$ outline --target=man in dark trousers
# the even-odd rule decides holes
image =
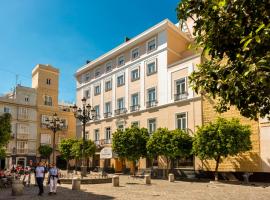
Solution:
[[[40,196],[44,193],[43,184],[45,173],[45,167],[44,167],[42,162],[39,162],[39,164],[36,168],[36,180],[39,188],[39,192],[38,195]]]

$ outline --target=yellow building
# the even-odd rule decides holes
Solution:
[[[37,147],[43,144],[47,144],[52,145],[53,139],[53,135],[52,131],[47,129],[45,125],[45,121],[48,117],[52,117],[53,114],[56,113],[60,119],[64,121],[64,128],[62,131],[58,131],[56,135],[56,145],[64,138],[76,137],[76,131],[75,118],[70,108],[71,105],[67,104],[63,105],[64,104],[59,104],[58,99],[59,89],[58,91],[59,85],[59,70],[49,65],[43,65],[39,64],[32,70],[32,87],[36,89],[37,97],[37,134]],[[59,155],[59,152],[56,152],[56,156]]]
[[[87,138],[94,140],[99,147],[101,151],[96,153],[93,165],[102,167],[113,167],[118,171],[122,171],[122,164],[130,167],[128,163],[122,163],[110,153],[111,141],[113,132],[118,128],[123,129],[136,123],[141,127],[147,127],[150,133],[155,131],[158,127],[166,127],[171,130],[178,128],[183,129],[188,129],[191,133],[196,131],[196,126],[202,125],[201,104],[201,97],[195,94],[189,86],[187,77],[193,71],[196,64],[200,63],[200,54],[190,51],[187,46],[193,41],[188,31],[183,31],[179,26],[174,24],[168,20],[165,20],[122,44],[82,67],[76,72],[77,86],[77,105],[81,107],[81,100],[83,97],[87,98],[87,102],[95,108],[97,115],[95,120],[86,125]],[[148,168],[152,166],[152,162],[142,158],[138,165],[139,168]],[[183,163],[193,165],[193,158],[183,161],[180,159],[175,162],[175,167],[180,167]],[[163,162],[156,162],[159,168],[166,167]]]

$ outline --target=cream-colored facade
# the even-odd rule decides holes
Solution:
[[[53,143],[53,135],[52,131],[46,128],[45,123],[46,118],[51,117],[55,112],[61,120],[64,120],[64,130],[56,132],[56,142],[55,140],[56,145],[64,138],[68,138],[75,137],[76,135],[75,117],[70,109],[71,105],[67,104],[59,104],[58,99],[59,89],[59,70],[49,65],[43,65],[39,64],[32,70],[32,87],[36,89],[37,95],[37,134],[38,132],[37,147],[43,144],[47,144],[52,145]],[[58,156],[60,152],[56,152],[56,156]]]
[[[131,124],[136,123],[141,127],[147,127],[150,133],[161,127],[166,127],[171,130],[178,128],[189,130],[191,134],[196,130],[196,126],[202,125],[201,97],[196,95],[189,86],[187,77],[192,73],[196,64],[200,63],[200,55],[187,49],[192,40],[186,33],[181,31],[179,27],[168,20],[165,20],[132,39],[124,43],[93,61],[85,65],[76,72],[77,86],[77,105],[81,106],[81,98],[86,97],[88,102],[95,108],[98,114],[97,118],[86,125],[87,138],[94,140],[101,148],[111,145],[111,141],[113,133],[118,128],[125,128],[131,126]],[[99,158],[98,152],[93,163],[95,166],[106,167],[114,167],[117,171],[123,168],[117,158],[111,160]],[[149,167],[147,162],[143,159],[139,163],[139,168],[145,168]],[[159,166],[164,167],[160,161]],[[78,123],[78,131],[81,125]]]
[[[12,137],[7,147],[7,155],[5,161],[5,168],[10,168],[14,164],[24,166],[31,160],[35,160],[36,158],[37,129],[37,119],[36,121],[37,114],[36,97],[36,93],[35,89],[30,88],[17,85],[13,92],[7,94],[1,97],[0,98],[0,116],[4,113],[10,113],[12,117]],[[2,163],[2,167],[4,167],[4,163]]]

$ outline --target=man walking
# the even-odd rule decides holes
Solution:
[[[36,180],[39,188],[39,192],[38,195],[40,196],[44,193],[43,184],[45,172],[45,167],[44,167],[42,162],[39,162],[39,164],[36,168]]]
[[[59,175],[59,171],[54,162],[49,170],[49,180],[50,190],[49,195],[54,194],[56,194],[57,186],[58,179]]]

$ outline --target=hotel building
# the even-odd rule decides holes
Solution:
[[[89,104],[94,107],[97,113],[97,117],[86,125],[86,137],[94,141],[101,149],[105,147],[110,150],[113,132],[118,129],[123,129],[129,127],[133,124],[148,128],[150,134],[160,127],[166,127],[171,130],[179,128],[182,129],[188,129],[191,134],[196,131],[196,126],[202,125],[202,117],[201,98],[190,88],[187,77],[193,72],[195,65],[201,62],[201,56],[188,48],[192,41],[187,25],[184,31],[170,21],[166,19],[135,37],[126,41],[122,44],[80,68],[76,71],[77,89],[77,105],[81,107],[81,100],[84,96]],[[93,161],[93,166],[108,167],[114,167],[117,171],[121,171],[122,167],[130,164],[120,162],[118,158],[104,159],[98,151]],[[146,159],[142,159],[139,163],[139,168],[148,168],[151,164]],[[190,159],[188,163],[193,166],[193,159]],[[176,167],[181,164],[181,160],[175,163]],[[158,167],[163,167],[162,162],[158,162]],[[80,135],[81,133],[80,124],[77,125]]]

